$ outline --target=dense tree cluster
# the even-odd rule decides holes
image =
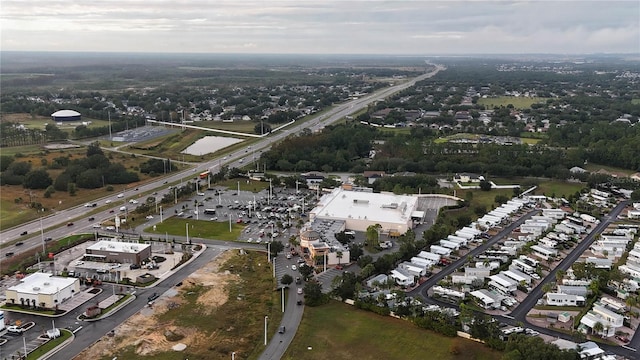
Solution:
[[[363,158],[367,158],[371,147],[371,143],[375,135],[375,130],[361,125],[351,124],[349,125],[328,126],[319,134],[312,134],[308,133],[297,136],[292,136],[274,146],[270,151],[263,153],[261,161],[266,162],[268,168],[284,171],[292,171],[301,172],[314,170],[335,171],[348,171],[361,162]]]

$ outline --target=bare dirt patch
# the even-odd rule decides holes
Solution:
[[[238,280],[239,276],[226,272],[220,272],[220,266],[233,257],[236,252],[231,250],[222,254],[187,278],[177,292],[168,292],[156,300],[151,307],[146,307],[115,329],[115,335],[111,337],[105,337],[78,355],[75,359],[96,359],[114,355],[125,348],[134,348],[136,355],[144,356],[162,352],[172,351],[172,347],[178,343],[184,343],[188,348],[205,346],[213,340],[214,334],[199,333],[198,329],[175,325],[173,321],[165,322],[158,321],[158,315],[184,305],[186,301],[182,295],[192,286],[201,286],[207,289],[198,296],[197,302],[212,311],[225,303],[228,299],[226,288],[229,283]]]

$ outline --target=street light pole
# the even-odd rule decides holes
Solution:
[[[235,354],[237,353],[233,352],[232,351],[231,358],[233,360],[235,360]]]
[[[267,324],[268,316],[265,316],[264,321],[264,344],[266,347],[267,343]]]
[[[160,207],[160,223],[163,223],[163,217],[162,204]]]
[[[40,225],[41,239],[43,250],[43,254],[47,253],[46,252],[46,245],[44,239],[43,228],[42,219],[42,215],[41,213],[40,220]],[[42,209],[42,212],[44,212],[44,209]]]
[[[284,314],[285,310],[285,302],[284,291],[284,287],[282,287],[281,289],[282,291],[281,290],[282,297],[281,295],[282,311]]]

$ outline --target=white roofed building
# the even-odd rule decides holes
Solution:
[[[346,228],[357,231],[366,231],[367,227],[371,225],[380,224],[382,233],[398,236],[413,228],[412,214],[416,211],[418,200],[416,196],[398,195],[390,193],[379,193],[352,191],[336,188],[330,193],[322,197],[319,203],[309,214],[311,219],[342,220],[346,222]]]
[[[86,248],[84,258],[89,259],[94,261],[123,263],[140,265],[142,261],[151,257],[151,245],[142,243],[122,242],[105,240],[101,240],[96,243]]]
[[[49,273],[36,272],[21,279],[19,283],[7,289],[5,293],[7,304],[24,304],[28,306],[51,309],[55,309],[58,305],[71,298],[80,291],[80,283],[78,278],[57,277]]]

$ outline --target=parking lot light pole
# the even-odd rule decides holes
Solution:
[[[232,352],[231,356],[231,360],[235,360],[235,354],[237,353],[233,352]]]
[[[160,223],[163,223],[163,217],[162,204],[160,207]]]
[[[265,316],[264,319],[264,344],[266,347],[267,343],[267,324],[268,316]]]

